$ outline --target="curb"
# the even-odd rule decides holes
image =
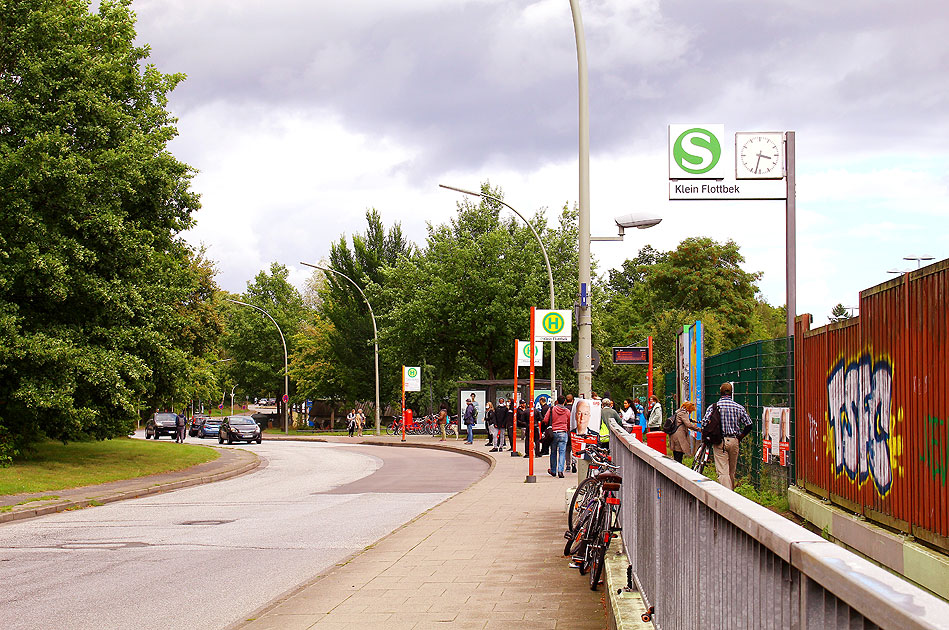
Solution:
[[[203,476],[184,479],[119,492],[99,497],[64,502],[36,508],[9,512],[0,514],[0,524],[43,516],[60,512],[107,504],[113,502],[168,492],[188,487],[216,482],[232,478],[252,471],[266,464],[259,456],[250,451],[244,451],[254,456],[252,461],[228,470]]]
[[[633,590],[627,590],[627,570],[628,564],[621,535],[617,532],[606,555],[604,585],[609,630],[652,630],[656,627],[651,621],[651,616],[634,581]]]

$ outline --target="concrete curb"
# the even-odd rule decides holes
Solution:
[[[67,500],[56,504],[8,512],[0,514],[0,524],[28,519],[55,513],[101,505],[119,501],[168,492],[188,487],[221,481],[253,471],[265,464],[264,460],[250,451],[243,451],[253,456],[252,460],[223,471],[206,475],[151,485],[75,500]],[[179,472],[186,475],[188,469]],[[207,448],[221,448],[209,446]]]
[[[629,564],[624,551],[621,535],[617,533],[614,538],[606,554],[604,586],[608,619],[610,630],[635,630],[654,629],[654,624],[650,621],[644,620],[649,614],[641,595],[633,583],[633,590],[626,590],[627,584],[627,568]]]

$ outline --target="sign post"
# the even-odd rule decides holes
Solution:
[[[406,441],[405,432],[406,416],[405,397],[405,367],[403,364],[402,369],[402,392],[401,401],[402,419],[401,423],[402,427],[402,432],[401,441],[404,442]]]
[[[526,483],[536,483],[536,478],[534,474],[534,411],[535,407],[534,402],[535,366],[534,360],[535,356],[534,322],[535,318],[535,307],[531,307],[530,316],[530,365],[529,388],[529,395],[528,399],[529,403],[528,436],[526,448],[528,452],[529,460],[529,469]]]
[[[519,393],[517,384],[520,355],[518,351],[519,347],[519,340],[515,339],[515,353],[514,376],[514,394],[513,392],[514,404],[513,415],[510,420],[512,424],[511,434],[512,438],[511,449],[511,456],[515,457],[519,455],[516,448],[517,432],[517,411],[519,404]]]
[[[653,392],[653,340],[652,336],[647,337],[648,353],[648,370],[647,374],[648,392],[648,399],[651,399]]]
[[[405,395],[406,391],[414,391],[416,392],[421,390],[421,368],[416,366],[402,366],[402,440],[405,441],[405,426],[407,421],[411,419],[411,413],[406,411]]]

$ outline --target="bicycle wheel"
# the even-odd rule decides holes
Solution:
[[[564,556],[570,556],[578,555],[577,552],[581,550],[586,540],[586,534],[592,521],[594,506],[589,506],[580,516],[577,520],[575,527],[569,530],[569,536],[564,548]]]
[[[391,423],[387,426],[386,431],[387,435],[392,435],[396,433],[397,432],[396,423],[392,422],[394,423]]]
[[[573,530],[577,518],[582,511],[589,503],[592,497],[598,494],[600,483],[594,477],[588,477],[582,481],[577,487],[571,500],[570,507],[568,510],[568,530]]]
[[[707,445],[703,442],[699,447],[694,456],[693,459],[692,469],[702,475],[705,464],[705,460],[707,456]]]
[[[598,586],[602,572],[605,559],[606,547],[602,542],[591,549],[590,568],[590,589],[596,591]]]
[[[584,575],[591,566],[603,545],[604,528],[605,514],[601,504],[597,503],[600,508],[596,510],[590,527],[585,536],[585,546],[583,558],[580,563],[579,570],[580,574]]]

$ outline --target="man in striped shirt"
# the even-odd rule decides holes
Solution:
[[[736,471],[740,440],[752,430],[752,422],[746,409],[732,399],[733,388],[731,382],[725,382],[720,387],[720,398],[716,404],[708,407],[704,416],[704,422],[707,422],[715,405],[719,408],[724,439],[722,443],[713,446],[713,454],[719,483],[729,489],[734,489],[736,482]]]

